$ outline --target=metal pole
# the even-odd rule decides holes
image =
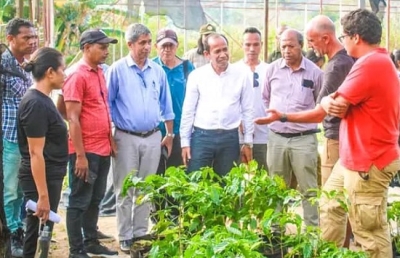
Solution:
[[[264,0],[264,61],[266,61],[268,57],[268,29],[269,11],[268,13],[269,0]]]
[[[365,0],[358,0],[358,7],[362,9],[365,9]]]
[[[320,12],[319,12],[322,16],[323,10],[323,6],[322,8],[323,4],[323,0],[320,0]]]
[[[248,27],[245,25],[247,24],[246,17],[246,9],[247,1],[245,0],[243,0],[243,26],[244,28]]]
[[[386,48],[389,52],[390,44],[390,14],[391,4],[391,0],[387,0],[387,8],[386,6],[387,10],[386,21],[387,25],[386,32]],[[380,9],[379,11],[381,11]]]
[[[223,5],[224,0],[221,0],[220,5],[220,30],[223,31],[224,19],[223,21],[224,3]]]
[[[186,53],[187,51],[187,5],[186,0],[184,0],[184,4],[183,2],[184,8],[184,18],[183,16],[184,20],[184,46],[183,44],[184,49],[183,53]]]

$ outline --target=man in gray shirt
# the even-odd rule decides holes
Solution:
[[[318,188],[317,181],[317,150],[318,142],[315,134],[317,131],[317,123],[302,124],[298,123],[286,123],[285,116],[281,120],[270,124],[270,132],[268,144],[267,161],[271,175],[278,175],[283,177],[288,186],[293,172],[298,180],[300,191],[305,198],[302,203],[304,211],[304,218],[306,226],[317,226],[319,222],[317,205],[311,205],[308,198],[315,196],[315,192],[307,190]],[[283,32],[280,39],[280,45],[282,54],[282,58],[275,61],[268,67],[266,75],[265,88],[263,94],[263,98],[267,108],[281,110],[285,112],[295,112],[314,109],[322,84],[322,71],[311,61],[303,57],[302,52],[302,48],[304,43],[302,34],[296,30],[288,29]]]
[[[306,34],[309,45],[314,51],[319,56],[327,55],[329,59],[328,63],[326,64],[321,92],[317,99],[317,103],[320,103],[321,99],[326,96],[337,91],[337,90],[344,80],[352,67],[354,63],[354,59],[347,55],[346,51],[342,45],[336,37],[334,23],[327,16],[319,15],[312,19],[307,26],[306,30]],[[323,124],[325,136],[324,141],[324,147],[321,156],[321,185],[324,185],[328,179],[332,171],[333,167],[339,158],[339,134],[340,118],[334,116],[328,115],[323,119]],[[348,222],[346,238],[343,246],[349,248],[351,232],[350,224]]]

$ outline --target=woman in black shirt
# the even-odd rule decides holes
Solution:
[[[27,72],[31,72],[35,80],[34,86],[26,92],[20,104],[17,117],[18,121],[18,142],[21,155],[21,162],[19,172],[19,180],[25,199],[37,202],[37,209],[35,213],[28,210],[26,224],[26,232],[24,240],[23,253],[25,258],[34,257],[36,251],[39,225],[39,220],[48,225],[52,231],[53,223],[48,221],[50,209],[56,213],[60,197],[63,179],[66,173],[68,157],[67,129],[66,125],[49,96],[52,90],[61,89],[65,78],[64,70],[65,66],[62,54],[53,48],[41,48],[33,54],[30,61],[23,67]]]

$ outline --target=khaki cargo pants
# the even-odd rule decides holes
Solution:
[[[389,183],[400,168],[400,161],[396,160],[381,170],[374,166],[369,170],[368,174],[364,173],[360,175],[357,171],[352,171],[347,169],[341,165],[339,160],[334,167],[331,175],[322,190],[329,192],[335,190],[342,192],[344,188],[348,196],[348,211],[350,223],[352,227],[355,241],[359,243],[364,251],[368,252],[371,258],[392,258],[392,253],[391,240],[387,218],[387,196]],[[320,201],[320,222],[323,240],[335,242],[338,247],[342,245],[345,237],[347,217],[345,211],[340,205],[336,198],[330,199],[324,194]]]

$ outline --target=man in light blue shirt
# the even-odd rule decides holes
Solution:
[[[141,24],[132,24],[127,29],[125,36],[129,50],[129,55],[115,62],[107,71],[106,78],[109,89],[109,101],[112,119],[115,126],[114,140],[118,151],[114,159],[115,165],[113,176],[114,186],[117,199],[117,225],[121,251],[128,253],[133,240],[139,240],[147,234],[148,228],[148,220],[150,212],[150,202],[135,206],[134,201],[137,193],[131,188],[126,197],[121,195],[124,178],[130,173],[143,179],[149,175],[156,173],[161,153],[160,143],[168,149],[168,153],[171,153],[173,136],[173,122],[174,116],[170,92],[166,74],[160,66],[148,58],[152,45],[151,33],[147,27]],[[161,140],[161,134],[158,127],[161,121],[165,121],[166,136]]]

